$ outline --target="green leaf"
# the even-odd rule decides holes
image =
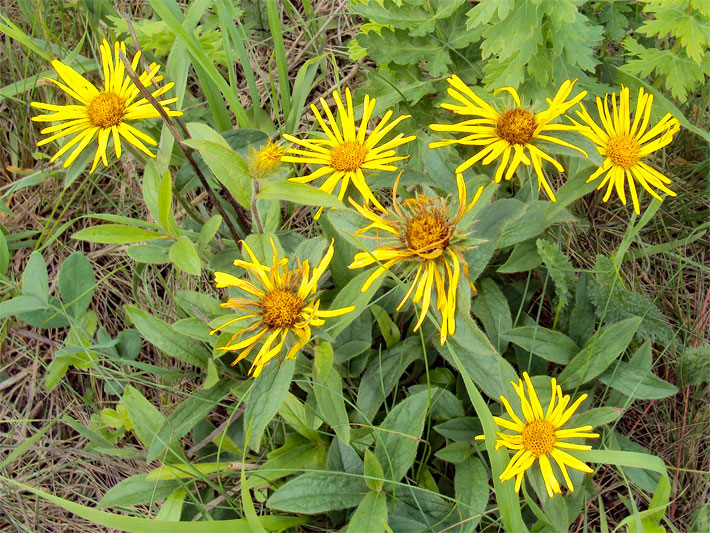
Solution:
[[[280,408],[288,392],[296,362],[292,359],[285,359],[279,367],[274,361],[265,367],[260,376],[254,380],[254,385],[251,387],[244,416],[245,432],[249,435],[248,446],[258,452],[261,448],[261,441],[266,427]]]
[[[387,312],[383,308],[375,304],[371,304],[370,309],[378,324],[380,332],[385,340],[388,350],[400,342],[401,334],[397,326]]]
[[[536,244],[534,240],[530,239],[516,244],[507,260],[502,266],[498,268],[497,272],[502,273],[510,273],[525,272],[534,269],[543,262],[538,253]]]
[[[207,221],[205,223],[200,231],[198,239],[198,246],[202,248],[211,242],[214,238],[222,222],[222,216],[217,214],[213,216]]]
[[[496,283],[489,278],[485,278],[479,285],[479,292],[471,306],[471,310],[476,317],[483,323],[485,330],[498,352],[503,354],[507,347],[507,341],[503,338],[502,334],[512,328],[512,319],[508,302],[503,293]]]
[[[140,474],[124,479],[110,489],[97,504],[98,509],[121,506],[136,505],[148,505],[166,498],[179,486],[177,482],[173,481],[162,481],[154,479],[148,479],[147,474]]]
[[[567,256],[562,253],[557,243],[544,239],[538,239],[536,242],[538,253],[546,268],[548,273],[554,282],[558,301],[557,311],[564,309],[571,301],[572,297],[572,289],[575,283],[574,269]]]
[[[258,198],[270,200],[282,200],[304,205],[343,208],[343,204],[333,195],[325,192],[316,187],[287,180],[269,181],[262,187],[258,195]]]
[[[633,338],[641,322],[641,318],[633,317],[602,328],[592,337],[582,349],[568,364],[559,377],[559,382],[567,389],[573,389],[587,382],[601,374],[612,362],[624,352]]]
[[[170,356],[200,368],[206,368],[210,353],[198,342],[173,330],[170,325],[133,305],[126,305],[125,308],[129,318],[144,338],[149,342]]]
[[[283,447],[269,453],[267,461],[262,464],[257,471],[252,473],[248,479],[248,485],[250,489],[257,488],[269,485],[273,481],[294,474],[299,474],[307,470],[323,470],[326,465],[326,450],[323,446],[315,445],[311,441],[304,444],[304,440],[289,439]]]
[[[131,226],[116,224],[105,224],[87,228],[73,234],[72,237],[74,239],[105,244],[125,244],[162,239],[166,239],[166,235],[161,233]]]
[[[319,354],[328,353],[332,365],[333,353],[332,349],[328,343],[320,343],[314,361],[314,376],[313,387],[320,415],[327,424],[332,427],[339,439],[345,444],[350,444],[350,430],[349,421],[343,394],[343,384],[341,376],[336,368],[329,368],[327,372],[319,366],[318,359],[327,359]]]
[[[135,261],[140,263],[157,264],[162,264],[170,262],[169,252],[170,248],[163,246],[143,244],[137,244],[128,247],[125,252]]]
[[[469,443],[461,442],[454,442],[439,450],[435,454],[436,457],[442,460],[450,463],[457,464],[468,460],[472,456],[473,451]]]
[[[183,235],[170,247],[169,256],[172,262],[182,270],[189,274],[197,276],[201,274],[201,262],[193,243],[187,236]]]
[[[199,151],[204,160],[219,182],[232,194],[239,204],[249,211],[251,207],[252,183],[248,175],[248,168],[242,157],[229,147],[215,142],[195,139],[183,141],[188,146]]]
[[[5,235],[0,228],[0,276],[6,276],[9,267],[10,254]]]
[[[21,291],[24,296],[30,296],[40,300],[46,305],[49,303],[49,282],[47,269],[43,256],[38,252],[32,252],[26,265],[23,273],[22,280]]]
[[[364,311],[368,308],[368,303],[380,287],[384,280],[384,276],[379,277],[364,293],[361,289],[364,283],[370,275],[371,271],[365,271],[360,274],[348,282],[346,286],[341,289],[335,297],[330,305],[330,309],[336,309],[351,306],[355,306],[354,310],[340,317],[333,319],[327,323],[328,330],[335,338],[340,333]]]
[[[58,280],[59,290],[66,309],[73,317],[77,318],[83,314],[88,308],[91,302],[96,284],[96,280],[92,266],[88,259],[80,252],[75,252],[68,257],[62,264]]]
[[[156,520],[165,521],[170,521],[179,522],[181,517],[184,501],[186,497],[186,491],[183,487],[178,487],[170,494],[161,507],[155,518]]]
[[[365,532],[372,533],[380,533],[386,530],[387,519],[388,513],[387,514],[386,496],[384,492],[369,492],[364,498],[351,517],[347,530],[348,532],[355,533]]]
[[[648,370],[639,368],[626,362],[620,361],[614,367],[609,369],[598,377],[599,381],[612,388],[635,400],[641,400],[660,399],[677,394],[678,390],[676,386],[661,379]]]
[[[195,463],[168,465],[162,465],[150,471],[146,476],[146,480],[151,481],[201,478],[216,474],[224,475],[232,473],[246,466],[252,469],[257,468],[255,465],[244,465],[241,463],[222,461],[223,462]]]
[[[415,337],[409,337],[404,341],[391,349],[379,353],[370,364],[360,380],[357,398],[357,409],[367,422],[371,422],[381,406],[392,391],[408,366],[415,360],[423,358],[424,354],[420,340]]]
[[[375,449],[375,456],[384,469],[385,473],[385,478],[395,482],[400,481],[412,465],[416,456],[416,452],[423,429],[427,411],[428,393],[424,391],[407,398],[396,405],[387,415],[380,426],[375,431],[376,444]]]
[[[160,223],[165,232],[173,237],[177,237],[179,233],[176,221],[172,209],[172,177],[169,171],[166,171],[160,183],[158,195],[158,210]]]
[[[189,398],[178,405],[159,429],[148,450],[147,461],[150,462],[156,459],[164,453],[166,448],[188,433],[197,423],[215,409],[218,404],[229,394],[231,382],[223,381],[217,385],[205,390],[193,392]]]
[[[489,495],[488,474],[486,469],[478,457],[470,457],[457,463],[454,482],[456,499],[458,503],[458,509],[462,525],[462,532],[473,532],[480,521],[487,506]]]
[[[380,491],[384,483],[384,473],[381,465],[373,453],[368,449],[366,449],[364,459],[364,474],[366,483],[371,490],[376,491]]]
[[[548,361],[560,364],[566,364],[571,360],[573,356],[579,352],[579,348],[574,341],[562,333],[538,326],[523,326],[503,332],[502,336],[507,340],[519,346],[528,353],[532,353]]]
[[[35,296],[19,296],[0,303],[0,319],[3,319],[9,316],[15,316],[24,313],[44,309],[47,304]]]
[[[304,474],[290,481],[275,491],[265,504],[270,508],[287,512],[293,512],[305,514],[313,514],[356,507],[363,500],[364,496],[370,492],[362,477],[338,473],[321,472]]]
[[[278,413],[290,427],[307,439],[311,441],[317,442],[321,441],[321,438],[316,430],[323,423],[319,420],[316,422],[312,416],[310,422],[306,412],[306,406],[295,396],[289,392],[286,396],[283,403],[279,409]]]
[[[710,382],[710,346],[705,345],[694,347],[688,347],[682,352],[678,371],[680,375],[682,384],[686,386],[691,385],[699,385],[705,382]]]
[[[166,419],[159,409],[154,406],[136,389],[132,385],[127,385],[120,401],[126,408],[130,422],[138,438],[146,449],[150,448],[161,427],[166,424]],[[166,456],[166,461],[172,463],[179,462],[184,459],[184,455],[182,451],[178,446],[173,445],[169,447],[170,452]]]
[[[465,0],[449,0],[429,2],[403,2],[396,0],[384,0],[380,2],[357,3],[350,6],[353,12],[363,17],[368,18],[380,24],[389,25],[395,28],[409,30],[412,36],[425,36],[435,32],[437,20],[447,18],[455,12]]]
[[[454,335],[449,337],[446,344],[442,347],[436,342],[435,346],[443,357],[453,363],[449,350],[455,350],[460,360],[468,373],[482,391],[490,397],[496,399],[508,388],[510,380],[517,381],[517,375],[512,366],[500,355],[486,335],[482,332],[471,318],[466,316],[458,316],[456,320],[456,331]]]

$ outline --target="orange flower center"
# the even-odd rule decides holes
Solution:
[[[349,141],[333,148],[331,152],[331,165],[336,171],[347,172],[354,171],[360,168],[365,161],[366,156],[368,152],[367,148],[358,142],[353,141]]]
[[[614,165],[627,169],[633,167],[638,161],[640,157],[640,145],[634,138],[628,135],[623,135],[609,139],[606,147],[608,156],[612,161]]]
[[[409,220],[406,227],[405,236],[406,243],[409,248],[416,251],[426,251],[432,248],[444,250],[448,245],[451,234],[451,229],[450,225],[443,214],[435,212],[424,212]]]
[[[543,455],[549,455],[553,449],[556,442],[555,428],[551,423],[546,420],[536,420],[526,425],[522,433],[523,447],[537,457]]]
[[[301,314],[303,301],[295,294],[288,290],[282,289],[275,289],[264,296],[261,302],[262,320],[268,327],[273,328],[290,327],[295,323]]]
[[[102,92],[92,100],[88,106],[88,111],[89,119],[93,126],[101,128],[109,128],[120,124],[125,111],[125,103],[123,99],[115,93],[107,92]]]
[[[533,114],[521,108],[516,108],[505,112],[498,118],[497,127],[498,136],[511,144],[525,145],[532,139],[537,125],[537,120]]]
[[[280,145],[269,140],[267,144],[258,151],[252,153],[250,161],[250,170],[255,177],[261,177],[275,171],[279,165],[284,154],[284,150]]]

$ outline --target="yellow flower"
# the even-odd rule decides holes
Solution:
[[[343,315],[353,310],[354,306],[326,311],[320,309],[320,299],[315,297],[318,282],[328,267],[334,252],[332,241],[325,255],[318,266],[311,271],[308,260],[289,270],[287,258],[279,258],[272,238],[272,263],[270,267],[260,263],[246,242],[242,241],[242,246],[252,261],[235,260],[233,265],[246,269],[252,276],[254,283],[223,272],[215,272],[216,288],[236,287],[249,294],[247,298],[231,298],[220,306],[232,309],[247,311],[246,315],[239,316],[212,330],[211,335],[238,321],[254,319],[251,324],[239,330],[221,350],[230,351],[241,351],[232,364],[236,364],[247,356],[263,340],[262,344],[249,371],[254,377],[258,377],[266,364],[274,357],[279,357],[289,332],[293,332],[297,340],[285,357],[292,358],[311,339],[311,326],[321,326],[326,322],[322,319]],[[243,334],[256,331],[247,337]]]
[[[496,433],[501,438],[496,441],[496,448],[505,447],[516,452],[500,477],[501,482],[516,478],[515,490],[518,492],[522,483],[524,474],[538,460],[545,486],[549,497],[561,492],[560,486],[552,469],[550,456],[555,460],[570,491],[574,492],[574,487],[569,477],[567,467],[590,474],[593,470],[563,449],[590,451],[591,446],[564,442],[565,439],[588,438],[599,438],[598,434],[588,432],[594,428],[590,425],[574,428],[560,429],[572,416],[580,405],[589,395],[584,394],[568,407],[571,397],[563,394],[555,378],[551,378],[551,399],[546,411],[544,411],[528,374],[524,372],[523,377],[527,386],[528,400],[525,394],[522,379],[517,383],[511,382],[521,403],[524,421],[516,415],[507,399],[502,396],[500,398],[512,422],[500,417],[494,417],[495,422],[501,427],[513,431],[517,434]],[[475,440],[485,440],[484,435],[478,435]]]
[[[143,143],[155,145],[156,141],[127,122],[131,121],[159,117],[158,111],[145,99],[135,100],[140,91],[125,73],[125,66],[118,56],[119,49],[125,53],[125,42],[114,42],[113,52],[105,39],[100,47],[103,68],[104,88],[100,90],[73,69],[58,60],[52,61],[52,66],[64,83],[47,78],[80,104],[56,105],[33,101],[30,106],[53,113],[32,117],[35,122],[62,122],[44,129],[40,133],[53,135],[38,142],[39,147],[66,136],[75,135],[72,139],[65,143],[50,160],[52,162],[73,147],[72,151],[63,166],[67,168],[93,139],[97,137],[97,147],[91,170],[92,174],[100,160],[107,166],[107,145],[111,135],[117,159],[121,156],[121,137],[150,157],[155,157]],[[147,88],[163,79],[158,75],[159,65],[154,63],[138,79]],[[159,101],[169,116],[180,116],[183,112],[171,110],[166,106],[177,101],[177,97]],[[173,87],[172,82],[150,93],[156,99]],[[133,58],[132,67],[136,71],[141,53],[139,49]]]
[[[456,295],[462,263],[465,275],[474,290],[468,274],[468,265],[462,254],[464,249],[461,242],[465,236],[458,230],[457,225],[463,216],[470,211],[480,196],[483,187],[479,188],[472,201],[468,203],[463,174],[457,174],[458,198],[458,209],[454,218],[450,218],[445,199],[440,197],[434,198],[419,195],[400,204],[397,199],[398,177],[393,188],[393,205],[394,215],[383,209],[382,215],[376,213],[365,205],[361,206],[350,200],[357,211],[371,222],[367,227],[358,230],[355,234],[362,234],[373,228],[377,231],[378,248],[370,252],[357,253],[349,268],[353,269],[366,267],[376,263],[381,263],[363,284],[362,291],[366,291],[374,281],[397,263],[413,264],[416,268],[416,273],[410,287],[397,308],[398,312],[413,293],[413,303],[422,302],[422,309],[414,331],[421,326],[429,308],[432,290],[435,285],[437,293],[436,307],[441,313],[440,344],[444,344],[447,337],[455,332]],[[390,235],[385,240],[385,246],[380,246],[380,231]]]
[[[351,181],[367,202],[371,202],[380,209],[384,209],[374,196],[365,179],[363,170],[396,171],[397,167],[390,164],[404,159],[408,156],[396,156],[396,148],[415,139],[415,135],[405,136],[401,133],[383,144],[377,145],[396,125],[411,115],[403,115],[390,122],[393,113],[390,109],[373,130],[367,136],[367,126],[375,107],[376,100],[366,95],[364,100],[362,121],[356,130],[353,105],[350,90],[345,91],[347,111],[338,92],[334,90],[333,94],[337,108],[340,127],[325,100],[321,97],[320,102],[328,121],[327,125],[316,106],[311,104],[311,109],[327,138],[302,140],[285,133],[283,137],[307,150],[292,148],[287,150],[287,155],[282,158],[283,162],[307,163],[319,166],[316,170],[307,175],[290,179],[297,182],[306,183],[328,176],[319,188],[330,195],[340,181],[338,199],[342,200]],[[316,214],[316,220],[321,215],[321,207]]]
[[[447,93],[462,105],[443,103],[442,107],[460,115],[476,117],[454,124],[433,124],[429,126],[433,131],[464,133],[468,135],[459,139],[447,139],[430,143],[430,149],[454,144],[485,147],[457,167],[456,172],[462,172],[481,161],[484,166],[500,158],[500,162],[494,177],[496,184],[504,178],[509,181],[520,164],[532,165],[538,177],[538,190],[543,186],[550,200],[556,201],[554,193],[542,172],[542,160],[548,161],[561,173],[564,169],[558,162],[539,148],[534,141],[545,141],[577,150],[586,156],[586,152],[568,142],[544,133],[555,131],[576,131],[578,126],[551,123],[586,96],[587,92],[583,91],[568,101],[576,80],[564,82],[553,99],[548,101],[548,109],[535,114],[523,108],[518,94],[513,87],[504,87],[495,91],[494,96],[503,91],[509,92],[517,106],[500,113],[479,97],[455,74],[447,80],[451,86]]]
[[[251,175],[255,178],[262,178],[276,171],[280,164],[285,151],[279,144],[269,140],[266,145],[257,151],[250,148],[250,156],[248,165]]]
[[[640,88],[635,115],[632,124],[629,100],[629,89],[622,86],[617,107],[616,93],[611,94],[612,110],[609,109],[607,93],[602,106],[602,98],[596,97],[597,108],[602,126],[599,126],[580,102],[581,111],[576,111],[578,115],[588,126],[580,126],[580,132],[595,143],[599,152],[605,159],[602,166],[589,177],[588,182],[592,181],[607,173],[597,188],[608,187],[602,201],[607,202],[614,187],[623,204],[626,205],[625,183],[627,181],[636,214],[640,216],[640,208],[635,184],[635,180],[654,197],[662,202],[662,198],[651,187],[655,187],[672,197],[677,195],[665,186],[672,181],[640,159],[669,144],[680,127],[679,122],[668,112],[657,125],[647,131],[654,97]]]

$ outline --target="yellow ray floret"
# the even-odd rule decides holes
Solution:
[[[605,95],[603,102],[598,96],[596,100],[601,126],[597,124],[582,104],[576,113],[586,126],[573,122],[580,127],[580,132],[595,143],[600,154],[604,159],[603,165],[589,177],[588,182],[592,181],[604,176],[598,187],[600,189],[607,186],[603,201],[608,201],[614,187],[623,204],[627,204],[625,188],[627,182],[636,214],[640,216],[640,207],[635,183],[636,181],[655,198],[662,201],[655,188],[671,196],[677,195],[665,185],[671,184],[671,180],[646,163],[642,159],[669,144],[680,128],[679,121],[668,112],[655,126],[648,129],[654,96],[640,88],[635,114],[632,123],[628,87],[622,87],[617,104],[617,96],[615,92],[611,96],[612,109],[609,108],[609,94]]]
[[[550,457],[555,460],[569,490],[573,492],[574,488],[567,471],[567,467],[590,474],[594,471],[581,461],[563,450],[587,451],[592,447],[588,445],[582,445],[565,441],[566,439],[589,438],[599,438],[598,434],[589,432],[594,428],[590,425],[573,428],[561,429],[588,396],[584,393],[570,406],[571,397],[563,394],[555,378],[551,378],[551,398],[546,410],[544,410],[528,374],[524,371],[523,376],[527,390],[526,396],[523,380],[511,383],[520,400],[523,417],[518,417],[505,397],[499,397],[512,421],[497,417],[493,417],[497,425],[514,433],[510,434],[501,432],[497,433],[496,448],[505,447],[515,452],[507,467],[500,476],[501,482],[515,478],[515,491],[519,491],[526,471],[532,467],[537,459],[549,498],[562,492],[552,467]],[[484,435],[478,435],[475,440],[485,440]]]
[[[364,171],[396,171],[397,167],[392,164],[408,156],[396,156],[396,148],[415,139],[414,135],[406,136],[400,133],[385,143],[379,144],[390,131],[402,121],[411,116],[407,115],[400,116],[390,122],[393,112],[389,109],[382,119],[368,135],[367,131],[368,123],[375,108],[376,100],[366,95],[363,104],[363,114],[359,127],[356,127],[351,91],[346,87],[344,104],[338,91],[333,92],[338,118],[337,122],[326,100],[319,98],[325,119],[314,104],[311,109],[327,138],[300,139],[284,133],[284,138],[301,147],[288,149],[282,161],[315,165],[316,169],[309,174],[291,179],[305,184],[320,178],[326,178],[319,188],[330,195],[340,182],[338,200],[343,199],[349,184],[351,181],[367,202],[383,209],[366,182]],[[322,208],[316,214],[316,219],[321,215]]]
[[[112,48],[105,39],[100,47],[104,84],[103,89],[99,89],[70,67],[58,60],[52,61],[52,65],[62,82],[46,78],[60,88],[79,104],[60,105],[32,102],[30,106],[53,113],[36,116],[31,119],[36,122],[54,122],[58,124],[42,129],[41,134],[53,134],[38,142],[38,147],[73,134],[71,139],[64,143],[51,159],[51,163],[73,148],[63,165],[67,168],[88,145],[96,139],[97,145],[91,170],[92,174],[100,159],[107,167],[107,148],[109,139],[113,140],[114,149],[117,158],[121,157],[121,138],[150,157],[155,157],[144,143],[155,145],[156,141],[130,124],[133,121],[159,117],[158,111],[144,98],[136,100],[140,91],[127,75],[124,63],[119,56],[119,50],[126,54],[125,42],[116,42]],[[169,116],[180,116],[183,112],[172,110],[168,107],[178,98],[158,99],[174,86],[172,82],[150,92]],[[159,66],[154,63],[138,77],[140,82],[149,89],[163,79],[158,74]],[[141,54],[139,49],[132,61],[132,69],[136,71]]]
[[[578,126],[551,123],[584,98],[588,92],[582,91],[568,101],[576,81],[564,81],[553,99],[547,99],[548,108],[535,114],[521,106],[520,98],[516,90],[511,87],[502,87],[493,93],[508,92],[514,101],[515,107],[500,112],[478,96],[457,76],[453,75],[448,81],[450,85],[448,93],[458,104],[443,103],[442,107],[459,115],[474,117],[455,124],[431,124],[430,128],[435,131],[466,134],[458,139],[447,139],[430,143],[430,149],[456,144],[465,146],[482,147],[479,151],[457,167],[456,172],[463,172],[478,162],[486,165],[499,160],[494,179],[497,184],[504,178],[510,180],[521,163],[534,168],[538,179],[538,191],[542,186],[551,201],[556,201],[554,193],[544,174],[542,167],[543,160],[550,162],[560,173],[564,170],[560,163],[540,148],[537,141],[544,141],[574,149],[587,156],[583,149],[547,133],[557,131],[576,131]]]
[[[237,363],[248,356],[257,345],[261,344],[250,370],[251,375],[258,377],[265,366],[275,357],[279,358],[290,331],[295,335],[295,341],[285,358],[295,358],[296,353],[311,339],[311,326],[321,326],[326,322],[322,319],[343,315],[353,310],[354,306],[326,311],[320,309],[320,299],[316,297],[317,284],[327,269],[334,252],[332,241],[320,264],[311,272],[308,260],[301,263],[294,269],[288,269],[288,258],[280,258],[272,238],[272,263],[270,267],[261,263],[246,242],[242,241],[243,248],[251,261],[235,260],[234,265],[249,271],[254,283],[223,272],[215,272],[216,288],[235,287],[247,293],[248,298],[231,298],[221,305],[226,308],[247,311],[247,314],[232,319],[211,331],[211,335],[234,323],[246,320],[248,325],[238,330],[221,350],[240,352],[232,364]]]
[[[356,234],[362,234],[372,229],[377,231],[378,246],[374,251],[357,253],[349,268],[354,269],[379,264],[363,285],[362,292],[366,291],[375,280],[397,264],[412,264],[416,272],[408,290],[396,310],[400,310],[411,296],[413,303],[422,305],[420,315],[413,331],[417,331],[423,322],[430,305],[433,289],[437,288],[436,307],[441,313],[440,344],[444,344],[447,337],[455,332],[456,294],[461,272],[461,264],[465,275],[474,290],[468,274],[468,265],[463,256],[463,248],[460,244],[464,236],[458,224],[464,215],[469,212],[479,198],[483,188],[479,188],[472,201],[468,203],[463,175],[457,173],[458,209],[454,216],[450,215],[444,198],[429,198],[421,194],[400,204],[397,195],[399,175],[393,187],[393,204],[391,212],[382,209],[382,213],[377,213],[366,205],[360,206],[351,200],[351,204],[371,223]],[[384,232],[385,236],[381,237],[379,232]],[[384,245],[379,247],[381,239]]]

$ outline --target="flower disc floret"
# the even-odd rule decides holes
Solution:
[[[87,111],[91,122],[94,126],[101,128],[109,128],[119,125],[125,112],[125,103],[123,99],[116,94],[108,92],[102,92],[89,103]]]
[[[367,149],[359,143],[354,141],[348,141],[341,145],[335,147],[331,152],[331,165],[336,171],[343,172],[353,172],[360,168],[365,161],[367,153]]]
[[[451,225],[446,219],[445,214],[437,210],[433,212],[426,212],[409,219],[406,224],[405,237],[405,242],[410,249],[417,251],[427,250],[433,247],[443,250],[448,246],[452,231]]]
[[[535,420],[527,424],[522,432],[522,440],[523,448],[530,451],[535,457],[550,454],[554,448],[556,440],[555,432],[555,428],[551,423],[546,420]]]
[[[521,108],[518,108],[506,111],[499,117],[497,123],[497,132],[500,137],[512,145],[526,145],[533,138],[537,126],[537,122],[534,115],[526,110]]]
[[[261,308],[264,323],[271,328],[286,327],[292,326],[297,320],[302,310],[303,302],[297,295],[288,290],[282,289],[276,289],[267,293],[261,302]]]

